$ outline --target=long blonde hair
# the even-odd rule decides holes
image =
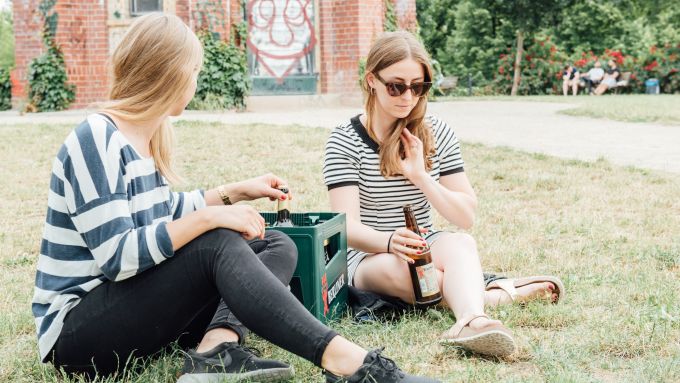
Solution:
[[[194,70],[202,65],[203,51],[201,44],[195,35],[178,16],[160,13],[150,13],[135,20],[115,50],[110,60],[109,101],[100,105],[104,112],[128,121],[137,122],[151,121],[164,114],[180,100],[191,83]],[[156,166],[162,175],[172,183],[182,180],[173,169],[172,164],[174,133],[169,118],[166,118],[151,138],[150,149]]]
[[[376,74],[383,69],[406,59],[412,59],[422,65],[424,74],[424,81],[428,82],[432,80],[432,70],[428,54],[422,44],[409,32],[405,31],[385,32],[373,43],[366,60],[366,74],[362,81],[362,89],[365,96],[366,128],[370,137],[377,142],[377,138],[372,128],[372,117],[376,107],[376,95],[372,92],[367,80],[368,73]],[[400,174],[400,160],[404,155],[404,150],[400,140],[400,135],[403,128],[407,129],[423,142],[425,166],[428,172],[432,167],[430,156],[434,154],[434,140],[430,126],[424,120],[428,97],[424,96],[419,99],[416,105],[407,117],[398,119],[393,126],[390,132],[380,145],[380,170],[384,178]]]

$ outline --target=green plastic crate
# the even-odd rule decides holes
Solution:
[[[291,218],[295,227],[270,227],[276,220],[276,213],[266,212],[261,214],[264,218],[267,225],[267,230],[278,230],[288,235],[296,244],[298,251],[298,262],[290,286],[293,293],[315,317],[325,323],[331,320],[340,318],[346,312],[348,295],[346,218],[344,213],[319,212],[299,213],[291,213]],[[324,240],[328,240],[328,252],[330,260],[327,265],[325,260],[324,245]]]

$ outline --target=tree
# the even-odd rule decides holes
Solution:
[[[562,12],[559,28],[555,28],[555,33],[566,50],[572,52],[577,51],[582,52],[593,51],[600,52],[607,48],[616,48],[621,41],[625,31],[624,17],[620,9],[612,4],[592,0],[588,0],[573,5]]]
[[[516,33],[516,53],[513,72],[514,70],[513,83],[511,93],[512,96],[516,95],[520,80],[521,66],[522,58],[524,51],[524,42],[525,38],[530,37],[543,26],[548,25],[554,22],[559,11],[565,7],[570,0],[514,0],[510,1],[504,0],[481,0],[479,6],[487,6],[491,12],[514,26]]]
[[[443,49],[446,43],[447,38],[455,31],[455,13],[456,6],[461,0],[416,0],[416,14],[421,38],[426,49],[438,60],[437,52]]]
[[[445,46],[437,51],[437,57],[445,73],[459,75],[480,73],[484,78],[493,72],[496,65],[499,49],[502,45],[502,40],[495,37],[491,13],[486,9],[475,6],[470,0],[465,0],[458,4],[454,12],[456,29],[446,39]]]

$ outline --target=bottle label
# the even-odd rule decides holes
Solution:
[[[433,263],[428,263],[428,264],[421,266],[416,267],[416,272],[418,279],[422,296],[425,297],[433,295],[439,293],[439,287],[435,267]]]

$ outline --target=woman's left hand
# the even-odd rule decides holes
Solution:
[[[243,200],[252,200],[266,197],[273,201],[280,199],[292,199],[292,195],[289,188],[289,193],[285,194],[278,189],[280,186],[287,186],[287,182],[273,174],[269,173],[264,175],[239,182],[238,188]]]
[[[409,132],[405,127],[402,131],[400,139],[404,147],[405,158],[401,160],[401,166],[402,174],[410,181],[415,184],[417,180],[429,176],[425,169],[423,149],[423,143],[419,138]]]

